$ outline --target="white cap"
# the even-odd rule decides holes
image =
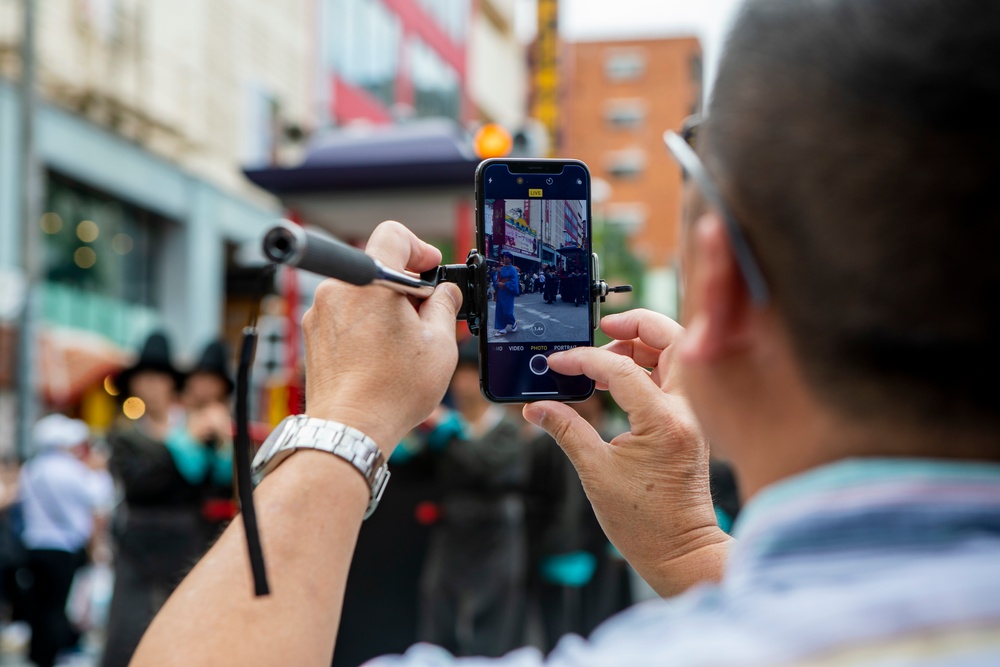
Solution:
[[[80,420],[69,418],[61,414],[51,414],[39,420],[35,425],[33,431],[34,444],[37,450],[69,449],[84,443],[89,439],[90,431],[86,423]]]

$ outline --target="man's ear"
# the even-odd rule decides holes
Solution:
[[[741,273],[722,219],[715,211],[709,211],[701,216],[690,231],[686,289],[685,293],[688,323],[681,350],[682,357],[689,362],[711,362],[744,349],[749,343],[752,306],[749,293]]]

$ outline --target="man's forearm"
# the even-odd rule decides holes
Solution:
[[[323,452],[299,451],[270,474],[255,493],[258,517],[271,592],[269,597],[253,598],[253,588],[242,523],[234,521],[215,545],[184,580],[155,619],[138,648],[132,665],[212,665],[227,664],[288,665],[329,664],[339,623],[348,572],[369,493],[364,479],[347,462]]]

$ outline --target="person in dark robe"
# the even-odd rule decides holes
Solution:
[[[421,583],[421,640],[443,646],[455,654],[498,656],[524,645],[527,609],[527,542],[526,497],[530,474],[531,450],[521,434],[521,425],[513,421],[504,408],[486,402],[479,389],[478,351],[474,343],[463,345],[449,392],[457,410],[449,411],[425,440],[428,452],[434,457],[436,485],[440,496],[440,519],[433,525]]]
[[[134,365],[121,372],[115,381],[123,411],[107,436],[111,450],[110,469],[125,498],[112,522],[115,541],[115,581],[109,613],[106,643],[101,663],[103,667],[125,667],[154,615],[204,549],[205,543],[201,511],[202,491],[206,478],[231,479],[232,458],[214,450],[193,434],[212,431],[187,415],[176,399],[184,378],[172,362],[168,339],[161,332],[150,335]]]
[[[555,271],[550,269],[547,276],[544,289],[544,301],[548,304],[554,304],[559,288],[559,279],[558,275]]]

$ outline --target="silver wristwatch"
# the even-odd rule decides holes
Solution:
[[[251,470],[254,486],[297,449],[309,448],[328,452],[344,459],[355,467],[364,477],[370,488],[370,501],[364,517],[366,519],[375,511],[390,476],[389,470],[381,452],[373,440],[360,431],[340,423],[301,415],[294,415],[285,418],[271,433],[259,449],[253,461]]]

